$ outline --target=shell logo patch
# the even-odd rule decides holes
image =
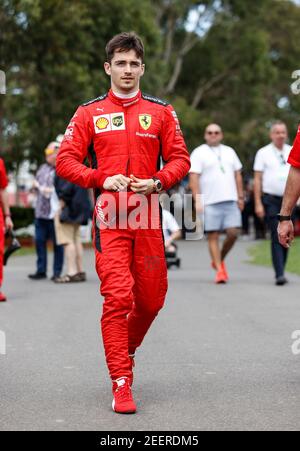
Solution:
[[[150,128],[152,121],[152,116],[148,114],[140,114],[139,117],[139,122],[141,126],[144,130],[148,130]]]
[[[105,132],[109,132],[117,130],[124,130],[126,129],[125,124],[125,120],[123,111],[119,113],[114,113],[96,116],[93,117],[95,133],[97,134]]]
[[[109,124],[109,120],[108,119],[104,117],[100,117],[96,122],[96,125],[98,129],[102,130],[107,128]]]
[[[111,131],[111,126],[110,115],[108,114],[106,115],[101,115],[95,116],[93,117],[95,133],[98,134],[104,132]]]

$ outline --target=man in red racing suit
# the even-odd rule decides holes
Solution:
[[[152,192],[159,206],[158,191],[167,190],[177,183],[189,172],[190,160],[176,114],[171,105],[159,99],[143,94],[133,86],[130,90],[122,89],[122,83],[130,82],[136,69],[134,65],[140,60],[138,50],[125,44],[131,40],[140,39],[136,35],[124,32],[122,44],[115,43],[115,49],[111,65],[120,63],[127,66],[121,73],[121,82],[111,73],[112,88],[108,93],[80,106],[71,120],[66,132],[58,155],[56,169],[59,176],[85,188],[94,188],[98,209],[102,198],[105,194],[114,192],[115,198],[121,194],[117,191],[124,191],[127,198],[136,193],[145,194],[151,217],[150,198]],[[108,368],[113,381],[114,403],[114,410],[120,413],[135,413],[135,406],[123,394],[123,399],[117,399],[116,394],[126,385],[127,392],[132,382],[133,355],[142,342],[145,335],[164,303],[167,287],[167,273],[164,250],[163,237],[160,219],[157,227],[121,227],[100,226],[96,208],[93,224],[93,237],[96,256],[96,267],[101,283],[101,294],[105,297],[101,322],[103,340]],[[159,168],[160,155],[165,162],[164,168]],[[86,167],[83,162],[87,156],[91,167]]]

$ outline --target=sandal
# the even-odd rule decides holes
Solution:
[[[72,276],[68,275],[65,275],[61,277],[55,279],[54,282],[57,283],[67,283],[80,282],[81,280],[80,276],[77,274],[76,274]]]
[[[77,274],[80,279],[81,282],[85,282],[87,279],[86,273],[84,272],[80,272]]]

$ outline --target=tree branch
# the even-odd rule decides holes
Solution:
[[[206,9],[202,12],[198,8],[198,16],[192,31],[186,33],[183,43],[180,50],[179,50],[178,54],[171,77],[167,86],[164,91],[166,95],[174,91],[176,85],[182,70],[183,62],[184,58],[200,40],[200,37],[196,33],[204,16],[208,13]]]
[[[199,85],[198,87],[192,103],[192,107],[196,109],[199,105],[203,98],[206,93],[212,89],[215,85],[219,83],[225,78],[229,75],[231,69],[233,69],[233,65],[232,67],[228,68],[224,71],[216,75],[209,80],[204,83]]]

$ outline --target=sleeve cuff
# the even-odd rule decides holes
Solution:
[[[100,169],[95,169],[93,175],[93,188],[103,188],[104,183],[107,177],[108,177],[105,173],[104,175]]]
[[[154,177],[158,179],[159,179],[162,184],[163,190],[168,190],[168,188],[167,181],[162,171],[160,171],[156,173],[152,176]]]
[[[297,168],[300,169],[300,162],[295,160],[291,157],[288,158],[288,163],[292,166]]]

